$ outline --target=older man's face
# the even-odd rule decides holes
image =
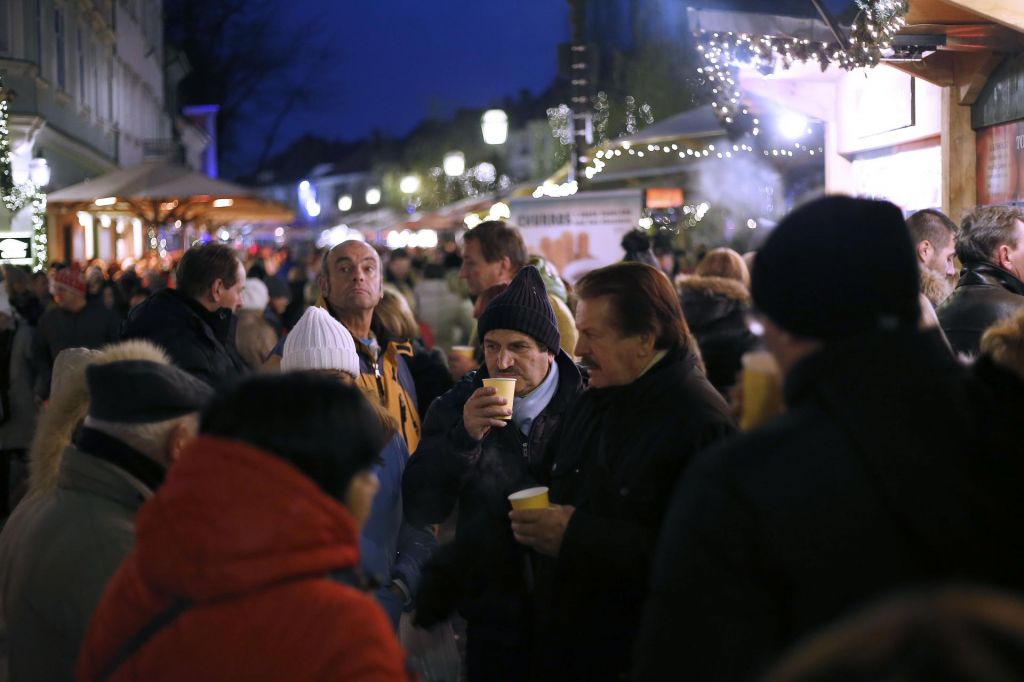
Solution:
[[[379,257],[375,250],[364,242],[348,241],[334,247],[329,254],[326,265],[326,271],[321,274],[321,293],[335,311],[362,311],[374,309],[382,297],[381,265]]]
[[[555,356],[544,348],[533,338],[515,330],[495,329],[487,332],[483,342],[485,361],[489,376],[495,378],[512,378],[516,380],[515,395],[520,397],[529,394],[545,380]]]

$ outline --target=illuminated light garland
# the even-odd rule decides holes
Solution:
[[[675,154],[681,159],[715,158],[724,160],[738,157],[742,154],[755,154],[758,150],[746,143],[719,142],[719,147],[712,143],[702,147],[681,147],[677,144],[666,145],[652,144],[645,146],[650,157],[645,157],[645,153],[636,149],[628,142],[621,142],[619,148],[608,148],[595,152],[593,163],[585,168],[586,178],[591,179],[605,170],[610,160],[622,156],[623,151],[629,156],[649,158],[656,160],[663,157],[652,152]],[[814,156],[824,152],[823,146],[813,147],[797,142],[790,148],[775,148],[761,150],[764,156],[777,157],[795,157],[794,151]],[[539,187],[533,196],[543,196]],[[545,186],[555,186],[546,182]]]
[[[794,63],[818,63],[823,71],[832,63],[846,70],[877,65],[898,31],[903,28],[909,7],[907,0],[854,0],[861,11],[854,20],[847,46],[795,38],[716,32],[698,31],[698,49],[704,60],[704,65],[696,70],[703,76],[715,112],[726,126],[735,126],[740,115],[747,115],[746,111],[740,111],[741,94],[737,84],[738,64],[749,64],[765,74],[773,72],[777,63],[788,69]]]
[[[31,207],[33,229],[31,238],[33,258],[32,270],[37,271],[45,269],[47,264],[48,239],[47,235],[46,216],[47,201],[45,193],[31,181],[16,185],[13,180],[9,124],[9,104],[3,84],[2,76],[0,76],[0,192],[5,207],[13,214],[27,206]]]

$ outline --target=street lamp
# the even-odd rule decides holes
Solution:
[[[481,128],[484,141],[488,144],[493,145],[500,145],[506,142],[508,134],[508,116],[503,110],[493,109],[485,112],[482,117],[481,122]]]
[[[377,205],[381,200],[381,190],[376,187],[371,187],[366,190],[365,197],[365,201],[367,205]]]
[[[51,177],[51,171],[45,158],[35,158],[31,160],[29,167],[29,178],[34,186],[42,188],[49,184]]]
[[[779,117],[778,122],[779,133],[789,140],[796,140],[802,137],[806,132],[808,125],[807,119],[803,116],[794,112],[786,112]]]
[[[404,194],[411,195],[416,193],[420,187],[420,181],[418,177],[414,175],[407,175],[401,179],[399,187],[401,192]]]
[[[449,177],[460,177],[465,171],[465,155],[460,151],[451,151],[444,156],[443,165],[445,174]]]
[[[349,195],[342,195],[338,200],[337,205],[339,212],[345,212],[350,211],[353,205],[353,198]]]

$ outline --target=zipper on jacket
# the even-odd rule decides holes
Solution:
[[[379,363],[377,359],[371,360],[371,363],[375,377],[379,395],[382,405],[386,405],[386,396],[381,373],[379,367]]]

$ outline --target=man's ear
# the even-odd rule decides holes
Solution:
[[[329,276],[322,272],[318,275],[317,280],[321,296],[326,300],[329,296],[330,292],[330,281]]]
[[[510,279],[515,273],[513,269],[511,261],[509,257],[503,256],[500,260],[504,272],[508,273]]]
[[[1004,269],[1008,269],[1013,265],[1012,256],[1012,250],[1010,246],[1006,244],[1001,244],[997,247],[996,256],[996,260],[999,266]]]
[[[165,447],[167,461],[166,462],[167,466],[174,464],[178,459],[183,449],[193,437],[192,431],[187,420],[182,420],[173,428],[168,436]]]
[[[922,240],[917,245],[916,249],[919,260],[923,263],[926,262],[932,250],[932,246],[928,240]]]

